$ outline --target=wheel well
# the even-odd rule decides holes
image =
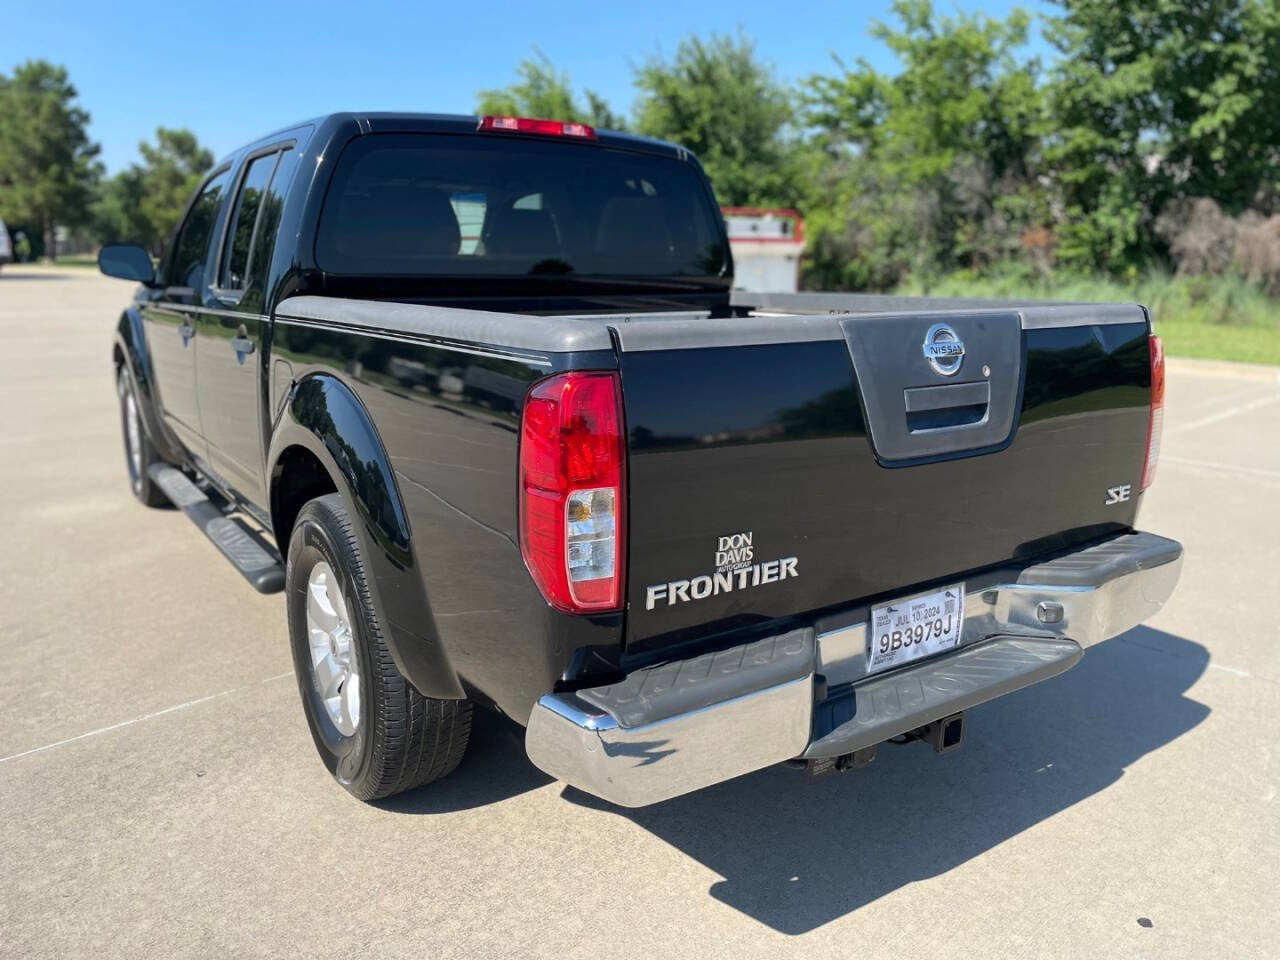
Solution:
[[[276,543],[282,555],[287,554],[288,543],[298,514],[307,501],[326,494],[338,491],[327,470],[315,455],[302,446],[291,446],[281,454],[272,473],[270,496],[272,527]]]
[[[118,344],[114,344],[112,352],[114,368],[118,371],[124,364],[125,360],[123,352]]]

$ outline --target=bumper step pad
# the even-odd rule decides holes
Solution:
[[[637,727],[703,708],[811,674],[814,661],[814,630],[805,628],[719,652],[635,671],[620,683],[577,691],[576,696],[609,715],[623,728]]]
[[[180,470],[164,464],[152,464],[147,473],[169,500],[190,518],[257,591],[264,594],[282,591],[284,584],[284,570],[278,557],[246,527],[236,520],[228,517]]]
[[[817,737],[802,754],[807,758],[833,757],[848,754],[915,729],[941,717],[960,712],[1066,671],[1080,660],[1084,650],[1071,639],[1006,637],[993,638],[948,656],[857,683],[846,696],[833,697],[816,707]]]
[[[1025,568],[1017,579],[1020,584],[1040,584],[1071,587],[1098,587],[1115,579],[1176,562],[1181,558],[1182,546],[1176,541],[1145,532],[1136,532],[1118,537],[1052,560]]]

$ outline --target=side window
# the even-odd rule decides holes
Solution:
[[[285,198],[298,164],[298,150],[286,149],[279,156],[279,162],[262,197],[256,237],[251,245],[246,283],[247,290],[241,302],[242,309],[261,309],[265,298],[265,284],[283,212]]]
[[[230,219],[223,253],[219,286],[228,290],[239,290],[247,286],[247,272],[255,231],[263,205],[263,199],[280,153],[274,152],[251,160],[242,179],[238,196]]]
[[[187,287],[198,291],[204,286],[204,269],[210,246],[214,225],[228,179],[228,171],[223,171],[205,184],[193,205],[176,239],[169,277],[166,282],[172,286]]]

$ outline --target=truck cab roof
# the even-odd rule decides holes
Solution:
[[[480,115],[387,111],[344,111],[321,115],[279,128],[228,154],[220,160],[219,165],[233,162],[237,157],[301,131],[319,131],[333,129],[354,123],[365,133],[415,132],[464,134],[476,133],[481,119]],[[597,145],[692,159],[694,155],[684,147],[667,141],[641,136],[627,132],[593,128],[596,136],[593,141],[585,141]]]

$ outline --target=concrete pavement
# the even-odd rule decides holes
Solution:
[[[774,768],[642,811],[620,811],[547,779],[524,759],[519,727],[485,714],[459,772],[442,783],[377,806],[361,805],[332,783],[315,756],[296,696],[280,596],[259,597],[178,512],[139,507],[127,489],[109,361],[111,330],[131,288],[89,272],[7,266],[0,276],[0,332],[10,358],[0,383],[0,777],[0,958],[277,956],[370,957],[972,957],[1019,956],[1262,957],[1280,955],[1280,647],[1276,616],[1280,593],[1280,380],[1273,369],[1170,361],[1164,456],[1140,523],[1187,545],[1181,587],[1153,622],[1095,648],[1068,674],[973,711],[964,750],[939,758],[922,746],[882,750],[874,766],[811,786],[796,772]]]

